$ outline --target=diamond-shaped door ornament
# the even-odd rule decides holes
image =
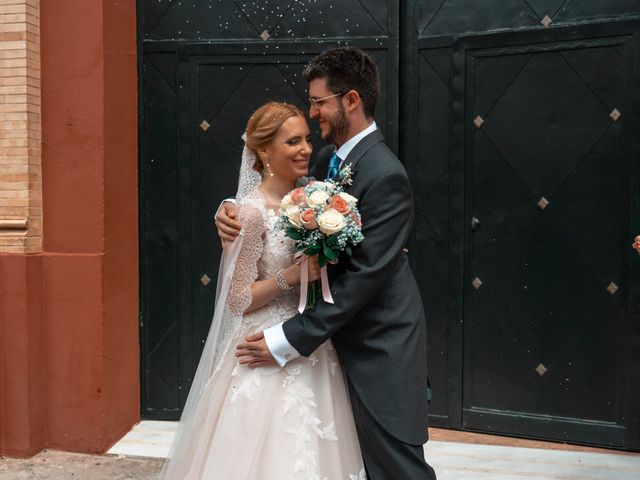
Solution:
[[[201,283],[206,287],[211,281],[211,279],[207,274],[203,274],[201,278],[200,279]]]
[[[621,112],[616,108],[614,108],[614,109],[609,115],[611,119],[615,122],[617,122],[621,116]]]
[[[474,120],[473,122],[474,124],[479,130],[485,122],[485,121],[479,114]]]
[[[265,30],[260,34],[260,38],[264,41],[268,41],[271,36],[268,30]]]
[[[200,125],[199,125],[201,129],[205,132],[209,129],[211,125],[205,120],[203,120]]]
[[[550,16],[546,15],[545,15],[540,22],[545,28],[547,28],[551,25],[553,21]]]
[[[614,282],[612,282],[608,285],[607,290],[611,295],[615,295],[615,294],[619,288]]]
[[[477,277],[472,281],[472,286],[477,290],[482,286],[483,282]]]
[[[545,210],[548,206],[550,203],[545,197],[541,197],[541,198],[538,203],[538,205],[541,210]]]
[[[548,370],[544,364],[540,363],[535,369],[539,376],[542,377]]]

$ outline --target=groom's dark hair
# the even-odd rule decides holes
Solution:
[[[333,94],[344,93],[355,89],[361,97],[365,115],[369,118],[374,117],[380,91],[380,83],[378,69],[375,63],[368,54],[360,49],[351,47],[339,47],[324,52],[312,59],[303,72],[305,79],[309,82],[317,78],[326,78],[328,88]]]

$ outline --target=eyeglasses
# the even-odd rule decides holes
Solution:
[[[317,109],[318,109],[323,105],[326,100],[339,96],[344,95],[344,93],[338,93],[332,95],[321,98],[317,98],[309,97],[309,102],[311,106]]]

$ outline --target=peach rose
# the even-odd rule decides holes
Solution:
[[[357,198],[356,198],[345,192],[343,192],[338,194],[341,198],[347,202],[350,206],[354,207],[357,203],[358,202]]]
[[[298,188],[297,188],[291,192],[291,199],[293,203],[297,205],[301,205],[306,204],[307,200],[307,198],[304,189],[305,188],[300,187]]]
[[[328,208],[332,208],[343,214],[347,213],[349,210],[349,206],[346,200],[339,196],[340,195],[336,195],[332,197],[331,202]]]
[[[303,225],[306,229],[312,230],[318,228],[318,224],[316,218],[315,211],[312,209],[307,209],[302,212],[301,217],[301,221]]]

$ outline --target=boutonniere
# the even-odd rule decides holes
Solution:
[[[353,173],[350,164],[347,164],[339,171],[337,181],[338,185],[343,187],[346,185],[352,185],[353,181]]]

